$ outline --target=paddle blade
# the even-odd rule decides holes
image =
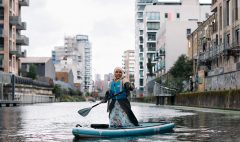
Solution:
[[[79,114],[84,117],[87,116],[90,111],[91,111],[92,107],[88,107],[90,108],[85,108],[78,111]]]

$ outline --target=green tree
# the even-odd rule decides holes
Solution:
[[[189,79],[189,76],[191,76],[193,72],[192,60],[189,60],[187,56],[185,55],[181,55],[175,63],[173,67],[171,68],[169,72],[170,72],[170,73],[174,78],[178,78]]]
[[[38,78],[37,77],[37,70],[35,65],[34,64],[30,64],[29,71],[28,73],[27,71],[27,77],[34,79]]]
[[[180,93],[183,89],[183,81],[188,81],[190,76],[192,75],[193,71],[193,64],[191,59],[190,61],[186,55],[181,55],[170,70],[169,71],[169,72],[165,74],[165,75],[158,78],[156,78],[156,81],[161,84],[170,88],[176,88]]]
[[[191,59],[190,61],[186,55],[181,55],[175,63],[173,67],[169,70],[169,73],[173,76],[172,81],[169,82],[174,82],[176,87],[177,87],[180,92],[181,92],[183,88],[182,83],[184,80],[187,81],[188,81],[190,76],[192,75],[193,71],[193,64]]]
[[[52,91],[55,95],[56,98],[60,97],[62,93],[62,90],[60,85],[55,85]]]

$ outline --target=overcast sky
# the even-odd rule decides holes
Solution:
[[[101,75],[112,72],[116,66],[121,66],[123,52],[126,50],[135,48],[134,26],[135,26],[134,14],[135,6],[135,0],[30,0],[30,7],[22,7],[22,21],[27,21],[27,30],[22,32],[29,37],[30,42],[29,46],[23,47],[27,52],[27,57],[51,57],[51,52],[55,46],[62,46],[64,43],[64,36],[73,36],[79,34],[85,34],[89,36],[89,39],[92,44],[92,60],[93,78],[95,73],[100,73]],[[203,2],[209,2],[212,0],[200,0]],[[169,0],[174,1],[176,0]]]

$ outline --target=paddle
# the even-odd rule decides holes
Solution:
[[[78,111],[79,114],[84,117],[88,115],[92,108],[96,107],[97,106],[100,104],[105,103],[102,101],[96,104],[91,107],[85,108]],[[116,96],[124,92],[122,91],[118,93],[107,99],[107,100],[111,99]]]

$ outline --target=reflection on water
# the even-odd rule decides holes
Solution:
[[[61,103],[41,104],[22,106],[18,107],[0,108],[0,141],[6,141],[10,142],[21,141],[32,141],[36,142],[45,141],[57,142],[62,141],[73,141],[77,142],[81,140],[74,139],[71,133],[72,128],[77,124],[80,124],[86,126],[92,123],[108,123],[108,115],[106,111],[106,104],[101,105],[91,110],[88,116],[84,117],[80,116],[77,112],[79,109],[91,106],[96,103],[83,102],[85,103]],[[132,107],[133,110],[140,122],[148,122],[171,121],[175,122],[176,126],[173,133],[157,135],[136,137],[117,138],[109,139],[86,139],[80,141],[105,141],[103,142],[118,141],[141,142],[153,141],[157,142],[162,141],[235,141],[240,141],[240,111],[231,111],[211,109],[194,109],[198,111],[193,111],[192,108],[180,107],[162,107],[148,104],[134,103]]]

